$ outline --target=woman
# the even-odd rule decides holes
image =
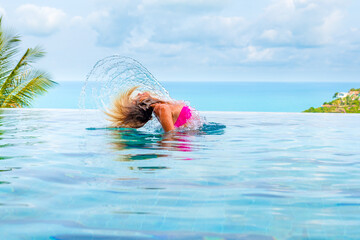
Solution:
[[[134,92],[138,87],[134,87],[122,94],[115,100],[111,109],[105,113],[109,116],[113,127],[139,128],[145,125],[152,117],[152,113],[154,113],[166,133],[180,127],[186,127],[193,115],[193,110],[184,103],[176,101],[165,101],[152,97],[149,92],[140,93],[135,96],[132,96]]]

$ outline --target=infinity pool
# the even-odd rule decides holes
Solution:
[[[95,240],[134,239],[201,239],[205,240],[256,239],[358,239],[360,234],[360,115],[275,113],[239,113],[208,112],[202,113],[208,121],[217,123],[196,131],[166,135],[156,132],[99,128],[104,122],[97,110],[81,113],[77,110],[2,110],[0,114],[0,239],[91,239]]]

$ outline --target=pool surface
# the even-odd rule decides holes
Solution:
[[[0,110],[0,239],[54,239],[59,240],[82,239],[104,240],[127,239],[198,239],[207,240],[252,239],[262,240],[273,239],[360,239],[360,115],[334,114],[203,112],[208,121],[218,123],[202,130],[166,135],[156,132],[97,128],[104,124],[101,115],[95,110],[82,113],[78,110]]]

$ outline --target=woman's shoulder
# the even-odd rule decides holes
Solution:
[[[181,111],[181,110],[185,105],[185,103],[181,102],[167,102],[165,103],[158,103],[154,104],[154,112],[157,113],[167,111],[173,112],[177,112]]]

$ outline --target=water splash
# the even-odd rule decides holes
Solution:
[[[80,96],[79,107],[82,109],[104,109],[108,108],[112,101],[120,92],[125,91],[134,86],[139,86],[138,90],[142,92],[145,91],[149,91],[164,100],[171,100],[169,93],[143,65],[137,61],[131,58],[117,55],[113,55],[98,61],[87,76]]]
[[[112,101],[121,93],[135,86],[139,86],[137,91],[142,92],[149,91],[154,96],[166,101],[175,101],[170,96],[168,92],[152,74],[140,63],[134,59],[127,57],[117,55],[113,55],[98,61],[87,76],[80,95],[79,105],[80,109],[92,109],[105,110],[111,107]],[[189,123],[185,130],[190,130],[199,129],[205,121],[205,119],[200,117],[199,113],[194,110],[193,113],[193,118],[190,125]],[[154,132],[162,132],[162,127],[155,117],[151,120],[141,129],[147,131]],[[93,126],[96,127],[104,127],[108,124],[104,117],[103,121],[99,121],[99,126]],[[186,101],[185,104],[189,105]]]

